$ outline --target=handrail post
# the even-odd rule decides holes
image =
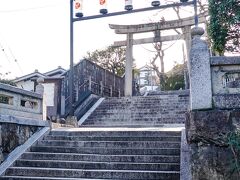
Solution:
[[[121,97],[121,90],[119,88],[118,93],[118,97]]]
[[[100,95],[103,96],[103,81],[100,81]]]
[[[114,96],[113,95],[113,89],[111,84],[110,86],[110,97]]]
[[[88,79],[89,83],[89,87],[88,88],[90,92],[92,89],[91,85],[92,87],[92,83],[91,76],[89,76],[89,81]]]

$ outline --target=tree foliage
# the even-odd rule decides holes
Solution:
[[[110,46],[105,49],[100,50],[96,50],[92,52],[87,52],[87,55],[84,57],[87,59],[101,66],[101,67],[110,71],[117,75],[121,76],[124,74],[125,68],[126,52],[126,48],[122,47],[114,47]]]
[[[213,51],[218,53],[221,55],[223,55],[225,51],[229,51],[234,52],[239,51],[240,33],[239,35],[240,21],[240,1],[238,0],[209,0],[209,7],[210,21],[208,29],[210,38],[211,38],[212,47]]]
[[[1,79],[0,77],[0,83],[7,84],[14,86],[16,86],[16,84],[10,80],[6,79]]]
[[[164,65],[165,67],[165,61],[166,61],[164,57],[165,55],[165,50],[166,50],[172,46],[174,44],[172,44],[167,47],[163,48],[164,45],[163,42],[156,42],[158,43],[153,43],[153,46],[156,52],[154,55],[155,56],[151,59],[150,60],[150,64],[151,68],[155,71],[159,79],[160,83],[160,89],[163,90],[169,90],[178,89],[185,85],[184,84],[184,83],[180,85],[181,84],[176,85],[176,87],[170,87],[170,84],[174,83],[176,80],[177,77],[178,79],[179,84],[183,77],[178,75],[176,76],[167,77],[166,75]],[[207,1],[208,0],[197,0],[199,12],[202,14],[206,14],[208,8]],[[174,11],[176,16],[178,20],[182,19],[181,14],[181,9],[178,5],[177,7],[173,7],[173,11]],[[172,29],[179,35],[184,33],[184,29],[183,28],[181,29]],[[164,16],[161,16],[159,22],[164,22],[166,21]],[[158,65],[156,64],[160,64],[160,68]],[[160,63],[157,62],[158,59]],[[173,82],[169,82],[171,81],[171,78]],[[153,22],[152,20],[149,21]],[[164,1],[168,2],[166,0]],[[185,54],[184,51],[183,54]],[[179,88],[177,87],[178,85],[179,87]]]
[[[171,69],[173,70],[171,70],[167,73],[166,74],[165,90],[175,90],[184,89],[184,66],[186,65],[182,64],[177,64]]]

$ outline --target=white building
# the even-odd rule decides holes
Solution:
[[[147,65],[144,66],[138,69],[139,71],[139,73],[137,77],[136,78],[138,85],[139,83],[140,88],[146,86],[157,86],[157,78],[156,73],[152,68]]]
[[[47,115],[50,116],[55,116],[61,112],[57,112],[62,108],[58,106],[61,105],[61,98],[59,98],[61,93],[62,77],[63,79],[62,74],[63,74],[67,71],[59,66],[58,68],[45,73],[41,73],[36,70],[32,73],[26,75],[15,79],[15,80],[12,81],[17,85],[17,87],[30,91],[35,91],[36,89],[37,83],[37,79],[40,77],[44,79],[44,84],[43,82],[44,89],[44,93],[45,101],[47,108]]]

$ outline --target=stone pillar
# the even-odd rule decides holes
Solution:
[[[44,92],[44,87],[42,83],[44,82],[44,78],[38,78],[37,81],[38,85],[36,87],[36,93],[41,94],[43,98],[42,101],[42,116],[43,120],[46,120],[47,116],[47,111],[46,100],[46,96]]]
[[[69,125],[70,125],[74,127],[78,127],[78,123],[77,118],[76,116],[68,116],[66,120],[66,124]]]
[[[125,96],[132,96],[132,74],[133,58],[133,35],[132,33],[128,33],[127,35],[127,39],[126,56],[125,73],[125,89],[124,87],[125,92]]]
[[[39,94],[44,95],[44,86],[41,84],[45,81],[44,80],[43,78],[38,78],[37,80],[38,86],[37,84],[35,92]]]
[[[183,30],[184,38],[186,49],[186,58],[189,63],[190,56],[191,42],[191,26],[186,26],[181,30]]]
[[[184,26],[186,27],[182,28],[184,36],[185,45],[186,49],[186,60],[189,67],[190,56],[191,42],[191,26]],[[189,89],[189,79],[187,69],[184,69],[185,86],[185,89]]]
[[[210,60],[210,56],[208,47],[206,42],[200,39],[201,35],[205,34],[203,29],[199,27],[196,27],[192,29],[192,44],[190,52],[189,70],[190,84],[190,109],[193,110],[208,109],[212,108],[212,94],[211,79]]]

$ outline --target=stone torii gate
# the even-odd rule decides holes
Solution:
[[[179,20],[165,21],[161,22],[144,24],[130,25],[119,25],[111,24],[108,26],[112,29],[114,29],[116,34],[126,34],[127,36],[127,40],[125,41],[120,41],[114,42],[114,46],[127,46],[126,51],[125,77],[125,85],[124,89],[125,93],[125,96],[132,96],[132,77],[133,55],[133,45],[144,44],[149,43],[169,41],[184,39],[186,44],[187,54],[187,58],[189,61],[189,55],[191,43],[191,26],[195,25],[194,17],[187,17],[189,18],[184,18]],[[183,32],[183,34],[174,35],[166,36],[161,36],[160,33],[161,30],[166,30],[175,29],[178,28],[182,28]],[[145,33],[148,32],[154,32],[155,36],[151,38],[146,38],[133,40],[133,34],[140,33]],[[199,23],[201,23],[205,22],[205,17],[207,16],[203,14],[199,16]]]

